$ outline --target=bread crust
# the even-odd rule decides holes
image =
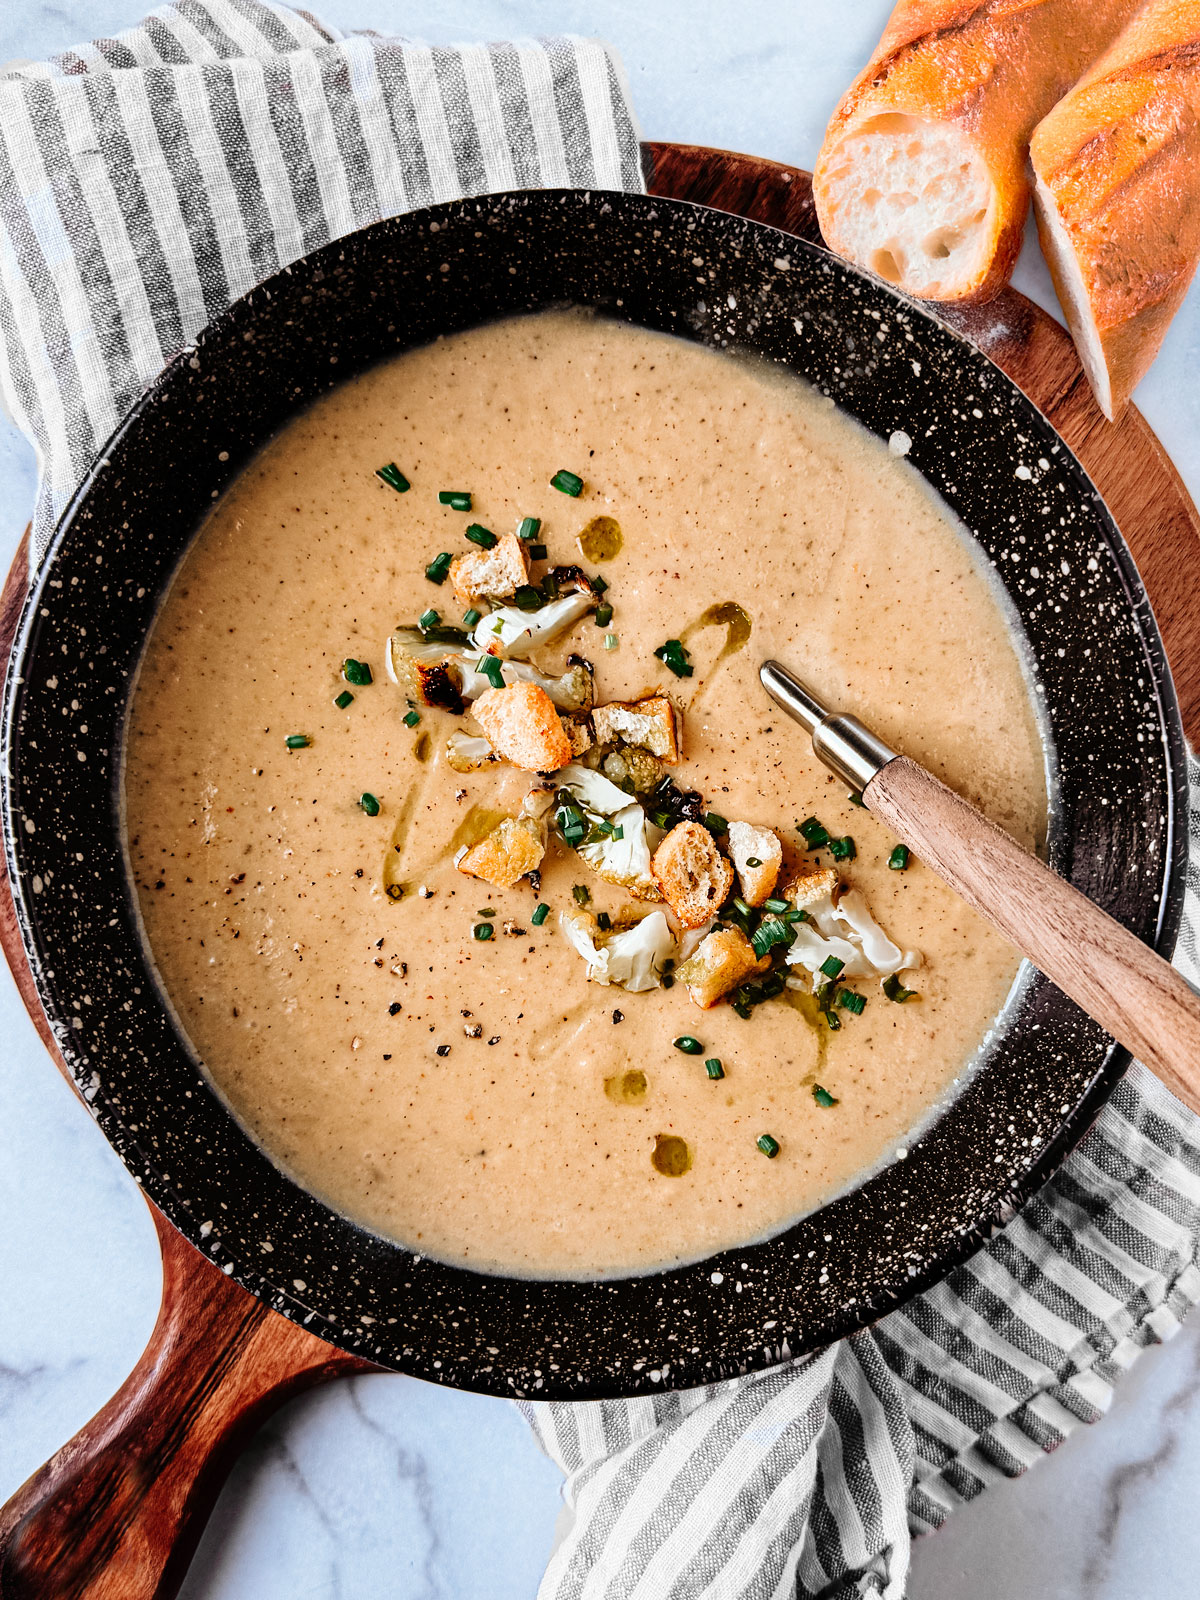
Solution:
[[[1200,0],[1153,0],[1039,124],[1031,140],[1030,159],[1035,174],[1039,233],[1056,288],[1102,411],[1113,421],[1152,362],[1200,262]]]
[[[1031,131],[1085,68],[1116,36],[1143,0],[905,0],[899,1],[869,62],[844,95],[831,119],[814,170],[814,198],[823,235],[832,249],[853,259],[838,216],[839,191],[829,165],[839,145],[877,119],[897,114],[957,128],[982,159],[991,182],[992,198],[983,224],[985,243],[974,278],[943,298],[984,302],[1006,284],[1019,252],[1030,198],[1025,156]]]

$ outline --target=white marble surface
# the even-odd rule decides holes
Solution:
[[[558,1509],[558,1478],[506,1404],[383,1376],[341,1383],[292,1403],[264,1431],[234,1472],[185,1585],[186,1600],[281,1600],[404,1596],[408,1600],[531,1600]],[[135,1360],[153,1321],[160,1279],[153,1230],[136,1188],[46,1059],[6,972],[0,978],[0,1495],[6,1495],[109,1396]],[[1081,1431],[1024,1479],[991,1492],[917,1547],[910,1595],[917,1600],[1138,1600],[1200,1593],[1200,1325],[1193,1323],[1172,1344],[1142,1357],[1102,1425]],[[307,0],[341,27],[371,26],[442,41],[568,30],[604,34],[622,50],[645,134],[743,149],[808,166],[837,93],[876,38],[889,0],[744,0],[735,8],[719,0],[414,0]],[[1195,495],[1200,495],[1200,295],[1193,293],[1139,399]],[[139,0],[4,0],[0,7],[0,61],[32,59],[136,20]],[[0,421],[0,558],[7,565],[33,502],[34,463],[25,443]],[[1044,272],[1028,250],[1017,275],[1021,288],[1052,305]]]

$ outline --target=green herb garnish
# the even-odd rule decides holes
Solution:
[[[831,838],[829,845],[830,851],[834,860],[841,861],[854,859],[856,855],[856,846],[852,836],[844,836],[840,838]]]
[[[725,1075],[722,1062],[719,1058],[708,1058],[705,1062],[705,1066],[708,1078],[714,1081],[723,1079]]]
[[[819,968],[819,972],[830,979],[838,979],[846,964],[835,956],[831,955],[824,960]]]
[[[378,816],[380,809],[380,803],[376,796],[368,792],[364,792],[360,795],[358,804],[365,813],[371,817]]]
[[[410,728],[416,727],[420,721],[420,715],[414,710],[410,710],[402,719],[405,725]]]
[[[354,696],[348,690],[344,690],[336,696],[333,703],[339,709],[345,709],[354,701]]]
[[[585,906],[589,903],[591,898],[590,891],[586,885],[580,884],[574,885],[572,891],[573,899],[581,906]]]
[[[441,623],[440,614],[432,608],[425,611],[418,619],[418,626],[423,633]]]
[[[476,665],[476,670],[488,678],[494,690],[505,687],[502,669],[502,665],[498,657],[489,654],[480,658]]]
[[[428,580],[437,584],[443,583],[449,572],[453,557],[450,552],[441,552],[425,567],[425,575]]]
[[[830,1108],[838,1104],[838,1100],[819,1084],[814,1084],[812,1088],[813,1097],[819,1107]]]
[[[493,917],[496,915],[495,908],[489,907],[484,907],[477,910],[477,915],[481,917]]]
[[[561,469],[554,474],[549,485],[571,497],[577,497],[582,493],[583,481],[577,474],[565,469]]]
[[[473,607],[463,614],[462,623],[466,628],[471,629],[480,622],[482,614],[478,609]]]
[[[802,823],[797,824],[798,829],[810,849],[818,849],[830,843],[830,836],[827,829],[815,817],[811,817]]]
[[[774,1159],[780,1151],[780,1144],[770,1134],[762,1134],[757,1138],[756,1143],[757,1148],[770,1159]]]
[[[522,585],[517,588],[514,595],[514,602],[518,609],[524,612],[531,612],[539,610],[543,602],[543,596],[537,588],[531,585]]]
[[[439,491],[438,497],[439,503],[457,511],[470,511],[472,507],[472,498],[470,492],[458,491]]]
[[[496,535],[480,524],[472,523],[467,528],[465,534],[466,538],[484,550],[490,550],[496,545],[497,541]]]
[[[715,812],[709,811],[704,816],[704,824],[710,833],[716,837],[724,836],[728,830],[728,822],[723,816]]]
[[[312,744],[312,739],[310,735],[306,734],[294,734],[286,737],[285,743],[288,750],[296,750],[308,747]]]
[[[372,671],[369,664],[348,657],[343,663],[343,675],[346,681],[356,686],[366,686],[371,684],[373,680]]]
[[[615,634],[610,633],[605,636],[603,643],[603,648],[607,651],[612,651],[618,648],[619,641],[619,637]]]
[[[386,484],[401,493],[408,491],[411,486],[409,481],[394,463],[390,463],[376,471],[376,475]]]
[[[486,922],[482,922],[475,925],[472,930],[474,939],[482,942],[492,939],[494,930],[491,924]]]
[[[659,659],[678,677],[691,677],[694,669],[688,658],[688,653],[679,639],[670,639],[654,651],[654,655]]]
[[[837,1005],[855,1015],[861,1015],[865,1007],[866,997],[847,989],[842,989],[837,996]]]
[[[898,1003],[902,1003],[916,996],[917,992],[904,987],[897,974],[891,974],[883,982],[883,991],[889,1000]]]
[[[770,897],[764,903],[764,909],[768,911],[780,914],[787,912],[791,909],[790,902],[785,899],[777,897]]]
[[[541,524],[541,519],[532,517],[524,517],[521,522],[518,529],[518,537],[523,541],[529,542],[535,540],[540,532]]]
[[[905,845],[901,844],[895,847],[889,856],[888,861],[889,868],[896,871],[905,871],[910,863],[910,851]]]
[[[688,1035],[682,1035],[673,1040],[674,1047],[687,1055],[698,1055],[702,1053],[703,1046],[695,1037]]]
[[[548,555],[548,547],[543,543],[530,543],[529,550],[529,556],[532,561],[543,561],[547,559]]]
[[[865,803],[861,791],[850,791],[847,796],[850,803],[861,808],[865,808]]]
[[[611,622],[613,614],[613,608],[611,604],[605,603],[598,607],[594,615],[594,625],[601,628],[607,628]]]
[[[540,927],[545,921],[549,913],[550,908],[547,903],[539,903],[532,914],[531,919],[532,926]]]
[[[774,916],[769,916],[762,919],[751,937],[751,943],[756,955],[760,958],[767,955],[774,945],[791,942],[793,935],[790,926],[779,918]]]
[[[746,862],[747,867],[752,869],[761,867],[763,863],[758,857],[749,857]]]

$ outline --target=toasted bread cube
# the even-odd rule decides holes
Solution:
[[[738,876],[742,898],[751,906],[760,906],[772,893],[782,864],[782,846],[776,834],[769,828],[760,828],[744,822],[734,821],[729,824],[728,835],[729,852]],[[750,866],[750,861],[758,861],[758,866]]]
[[[517,589],[528,582],[529,562],[526,547],[514,532],[499,536],[495,545],[488,550],[474,549],[455,558],[451,564],[450,574],[457,600],[472,604],[480,599],[511,598]]]
[[[791,881],[784,895],[799,909],[802,909],[822,899],[833,897],[839,885],[839,875],[835,869],[829,868],[802,875]]]
[[[668,764],[679,762],[680,756],[675,708],[665,696],[655,695],[630,702],[612,702],[594,708],[592,715],[596,740],[600,745],[619,741],[644,749]]]
[[[530,771],[554,771],[568,764],[572,757],[572,743],[548,694],[539,686],[522,681],[502,688],[487,691],[474,702],[473,713],[495,751],[514,765]]]
[[[539,828],[529,819],[506,818],[490,834],[460,855],[456,863],[458,871],[501,888],[511,887],[521,878],[539,867],[544,855],[544,845]]]
[[[585,721],[564,717],[562,723],[570,744],[572,758],[576,759],[587,752],[592,747],[593,741],[592,735]]]
[[[739,928],[719,928],[708,934],[691,957],[679,966],[676,975],[687,987],[690,998],[699,1006],[708,1008],[753,972],[766,970],[770,964],[769,958],[757,958],[749,941]]]
[[[685,927],[699,927],[713,917],[726,897],[733,882],[733,868],[718,850],[708,830],[695,821],[683,821],[672,829],[657,847],[651,862],[652,873],[673,913]]]

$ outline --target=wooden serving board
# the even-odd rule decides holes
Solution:
[[[230,1465],[250,1432],[289,1395],[333,1377],[374,1370],[268,1309],[205,1259],[151,1206],[163,1254],[164,1292],[158,1323],[139,1364],[114,1399],[0,1509],[0,1600],[164,1600],[175,1594]],[[986,306],[940,311],[945,321],[982,348],[1049,418],[1100,488],[1133,553],[1161,627],[1190,743],[1200,743],[1200,518],[1163,448],[1136,409],[1111,426],[1097,410],[1065,329],[1023,296],[1009,289]],[[651,193],[715,206],[820,243],[808,172],[762,159],[692,146],[652,143],[642,147]],[[4,865],[0,857],[0,941],[26,1006],[50,1053],[64,1071],[26,963]],[[7,662],[27,587],[27,541],[23,541],[0,598],[0,662]]]

